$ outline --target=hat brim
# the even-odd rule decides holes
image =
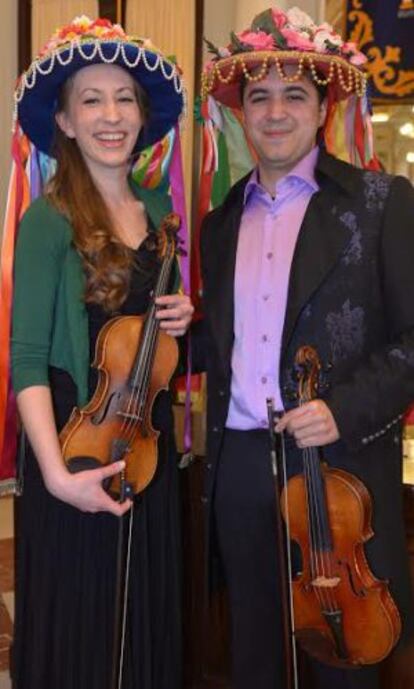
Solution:
[[[240,109],[242,105],[240,85],[242,80],[248,81],[251,74],[256,82],[265,77],[271,67],[275,66],[283,69],[283,65],[293,64],[302,65],[301,70],[310,72],[312,77],[316,77],[321,85],[325,82],[327,87],[333,90],[335,100],[347,99],[353,92],[359,95],[365,90],[367,77],[361,69],[349,63],[339,56],[290,50],[264,51],[244,52],[224,58],[210,64],[204,72],[202,82],[202,97],[212,96],[222,104],[232,108]]]
[[[182,83],[176,67],[158,54],[131,42],[123,42],[121,51],[119,41],[99,41],[99,50],[96,50],[96,39],[89,42],[82,42],[80,51],[78,46],[61,49],[59,53],[43,58],[22,77],[26,82],[20,85],[20,98],[17,105],[17,117],[24,132],[39,150],[50,155],[52,151],[55,129],[55,117],[58,93],[65,81],[80,69],[95,64],[110,64],[117,65],[125,69],[147,94],[149,105],[149,117],[137,140],[134,152],[139,152],[162,138],[178,121],[184,105],[184,96]],[[141,54],[137,62],[139,50]]]

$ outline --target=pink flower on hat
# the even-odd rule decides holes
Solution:
[[[342,45],[341,51],[345,56],[349,57],[350,63],[356,66],[360,66],[364,64],[367,60],[367,58],[362,52],[358,51],[356,44],[353,42],[347,42]]]
[[[285,12],[284,11],[277,8],[272,8],[271,11],[273,20],[276,27],[276,28],[280,29],[284,27],[287,22],[287,17]]]
[[[281,32],[285,39],[286,39],[288,48],[305,51],[310,50],[310,51],[314,50],[314,43],[309,39],[309,35],[307,32],[289,28],[282,28]]]
[[[275,47],[274,40],[272,36],[262,31],[253,32],[253,31],[246,30],[236,34],[238,39],[244,44],[246,44],[254,50],[273,50]]]

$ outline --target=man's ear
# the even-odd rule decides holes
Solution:
[[[61,110],[55,114],[55,119],[58,126],[65,135],[69,138],[75,138],[75,133],[71,124],[70,119],[65,111]]]
[[[322,102],[320,103],[319,116],[319,128],[323,127],[324,126],[327,114],[327,110],[328,102],[327,98],[324,98]]]

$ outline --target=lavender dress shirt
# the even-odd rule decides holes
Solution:
[[[293,170],[276,184],[274,198],[261,186],[256,169],[252,174],[245,188],[244,205],[237,247],[234,292],[235,305],[231,397],[226,424],[227,428],[243,430],[268,427],[266,398],[273,397],[276,409],[283,409],[279,380],[281,342],[287,302],[289,278],[294,251],[300,228],[311,197],[319,188],[314,175],[319,150],[316,146]]]

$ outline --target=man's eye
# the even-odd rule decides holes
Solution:
[[[257,103],[263,102],[266,100],[266,96],[262,95],[256,95],[258,96],[253,96],[250,100],[250,102],[254,104]]]
[[[292,94],[287,94],[287,99],[292,101],[304,101],[305,99],[305,98],[304,94],[298,93],[290,93]]]

